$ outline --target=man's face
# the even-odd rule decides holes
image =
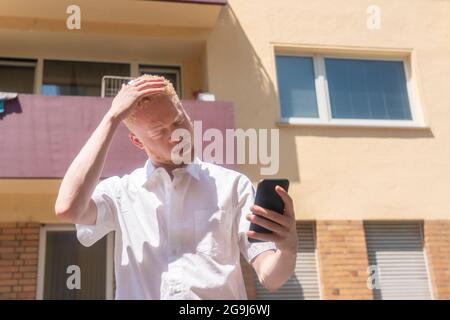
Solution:
[[[174,146],[178,144],[181,140],[171,140],[172,132],[176,129],[181,128],[186,129],[192,133],[192,127],[188,120],[180,109],[176,108],[170,98],[166,96],[158,96],[144,109],[137,110],[136,119],[133,128],[133,132],[129,134],[132,143],[141,149],[145,150],[152,161],[156,164],[172,164],[171,157],[171,153]]]

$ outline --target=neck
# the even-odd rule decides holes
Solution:
[[[172,179],[173,179],[173,175],[172,171],[178,168],[186,167],[188,165],[184,163],[178,164],[180,165],[175,164],[172,162],[160,162],[157,160],[149,156],[149,160],[155,168],[161,167],[165,169],[168,172]],[[192,147],[190,155],[190,163],[192,163],[193,162],[195,157],[194,152],[194,148]]]
[[[182,163],[178,165],[171,162],[167,163],[163,162],[159,162],[156,160],[152,160],[150,157],[149,162],[150,160],[152,164],[155,169],[161,167],[165,169],[171,178],[172,180],[173,178],[173,170],[174,170],[178,168],[182,168],[187,166],[187,164],[183,163]]]
[[[170,174],[172,173],[172,171],[178,168],[181,168],[186,166],[187,165],[183,163],[179,165],[178,165],[171,163],[161,163],[152,161],[152,165],[156,168],[162,167],[163,168]]]

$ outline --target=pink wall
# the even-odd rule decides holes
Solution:
[[[65,96],[54,97],[35,95],[21,94],[18,99],[5,102],[5,113],[0,114],[0,178],[61,178],[72,161],[98,124],[110,105],[112,98]],[[147,158],[146,154],[132,145],[129,140],[127,127],[121,124],[115,136],[106,161],[102,177],[117,175],[121,176],[144,164]],[[203,130],[210,128],[216,128],[224,132],[226,128],[234,128],[233,109],[232,103],[226,102],[215,102],[183,101],[183,105],[193,120],[201,120],[203,124]]]

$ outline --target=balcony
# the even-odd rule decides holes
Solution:
[[[79,0],[75,4],[80,7],[82,23],[82,29],[84,33],[98,28],[101,24],[106,27],[113,27],[109,32],[120,32],[123,27],[127,28],[131,26],[143,25],[148,26],[208,28],[213,26],[221,9],[228,2],[224,0],[193,0],[133,1],[115,1],[99,0],[95,1]],[[45,29],[55,32],[67,30],[65,21],[68,16],[66,12],[68,6],[73,3],[64,1],[52,0],[29,1],[25,0],[3,0],[0,4],[0,29],[26,29],[30,31]],[[101,28],[105,32],[109,28]],[[121,28],[116,27],[121,24]]]
[[[81,11],[81,30],[68,30],[66,26],[67,12],[67,3],[53,0],[43,0],[38,3],[20,0],[6,0],[0,2],[0,66],[3,60],[14,60],[23,65],[28,64],[34,68],[34,80],[30,90],[17,92],[43,94],[42,86],[45,82],[46,66],[47,61],[60,61],[128,64],[130,69],[124,74],[112,74],[117,75],[135,77],[139,76],[143,68],[149,66],[178,68],[180,72],[180,97],[187,99],[195,99],[195,92],[208,90],[208,54],[206,48],[209,33],[215,25],[220,11],[226,1],[213,0],[183,1],[77,1]]]
[[[112,98],[77,96],[46,96],[27,94],[19,94],[17,99],[7,101],[5,105],[5,112],[0,115],[0,190],[8,188],[1,179],[26,178],[62,178],[68,167],[94,130],[112,102]],[[132,145],[128,137],[128,129],[121,123],[116,133],[108,155],[102,176],[124,175],[133,169],[142,166],[147,158],[146,154]],[[209,102],[190,100],[182,100],[183,105],[194,121],[202,121],[203,131],[209,128],[216,128],[224,132],[226,128],[234,129],[233,108],[232,102]],[[39,189],[34,191],[39,194]]]

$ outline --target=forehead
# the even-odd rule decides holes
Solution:
[[[137,111],[135,115],[136,117],[136,124],[145,126],[148,128],[155,128],[166,125],[171,123],[179,117],[183,113],[175,106],[170,98],[166,96],[155,97],[155,98],[151,103],[144,108]]]

